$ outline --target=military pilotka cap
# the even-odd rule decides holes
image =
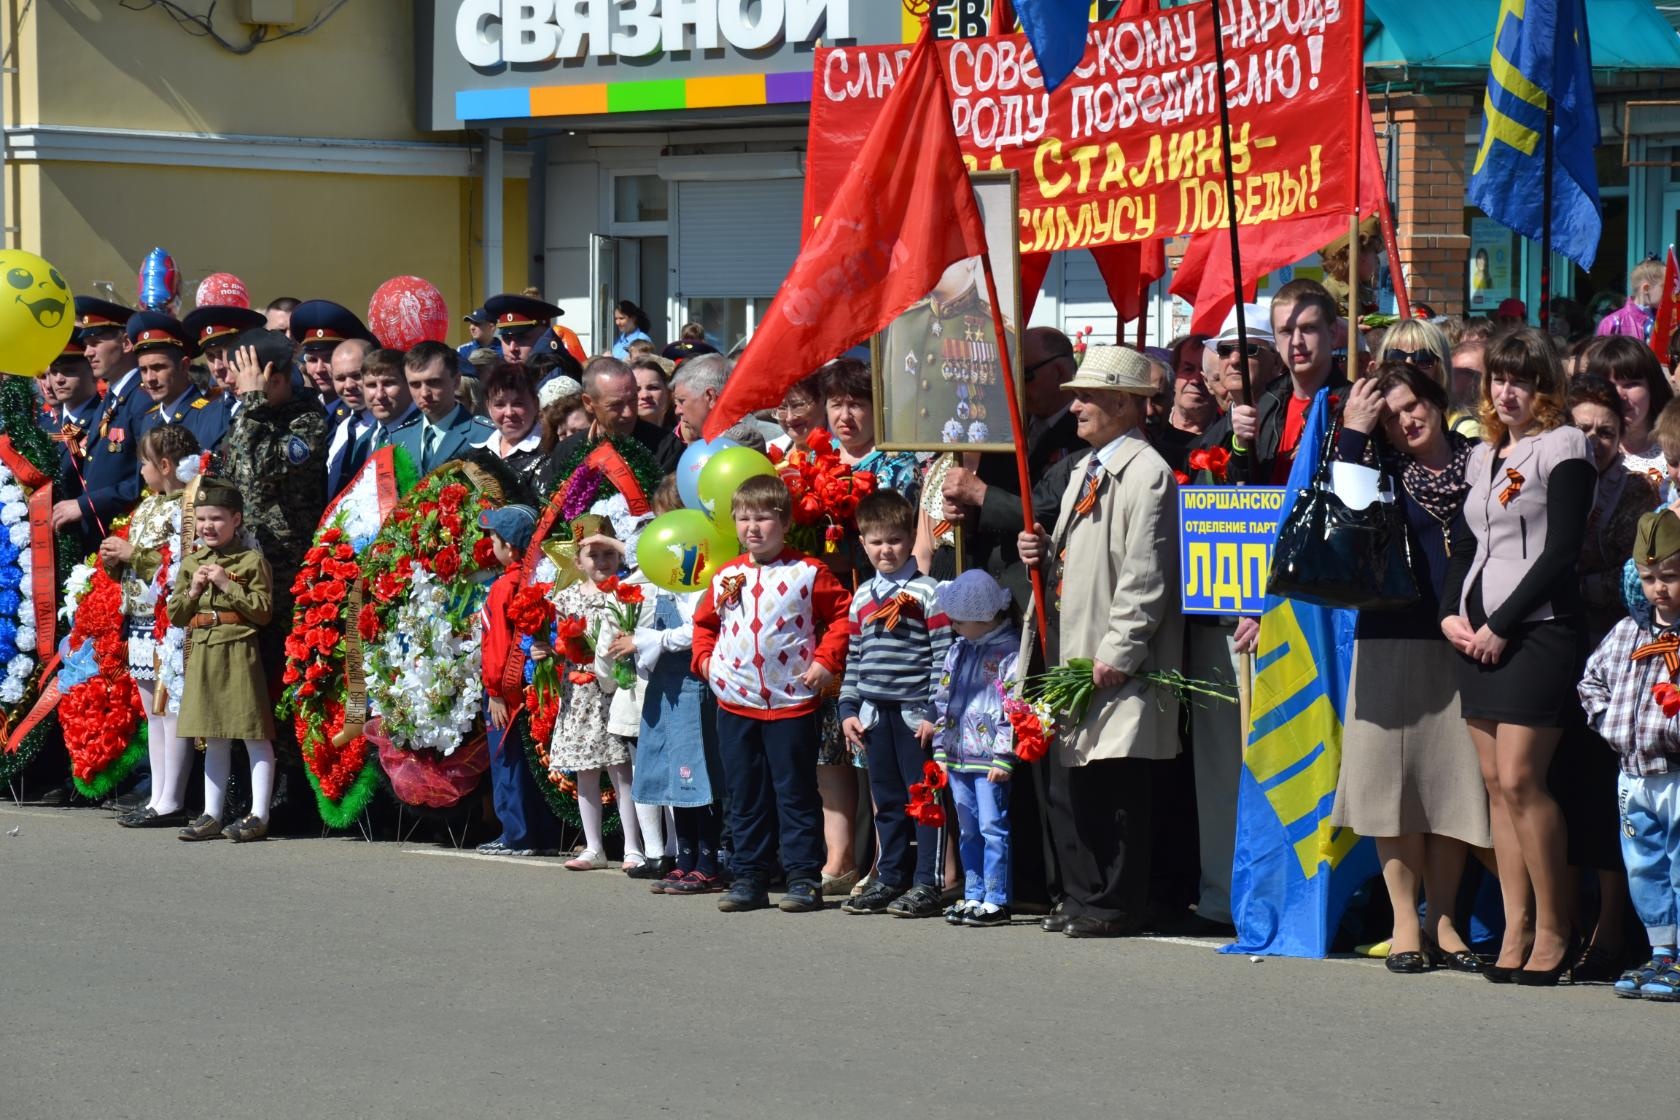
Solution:
[[[1651,565],[1658,563],[1680,552],[1680,517],[1672,510],[1666,508],[1643,515],[1638,522],[1632,556],[1636,563]]]
[[[243,513],[243,498],[237,487],[225,479],[216,477],[201,477],[194,505],[199,506],[211,506],[238,513]]]
[[[1118,346],[1099,345],[1089,347],[1075,376],[1060,387],[1064,390],[1106,390],[1127,392],[1152,397],[1157,390],[1150,361],[1136,350]]]

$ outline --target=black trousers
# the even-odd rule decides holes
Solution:
[[[1050,831],[1059,868],[1065,913],[1142,928],[1147,920],[1152,850],[1151,785],[1154,775],[1149,759],[1117,759],[1092,762],[1078,768],[1051,763],[1047,768]]]

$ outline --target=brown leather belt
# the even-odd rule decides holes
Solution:
[[[243,624],[248,625],[247,620],[237,612],[231,611],[200,612],[191,618],[188,628],[193,630],[208,629],[220,624],[238,625]]]

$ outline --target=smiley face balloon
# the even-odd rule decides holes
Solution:
[[[73,295],[58,270],[39,256],[20,250],[0,250],[0,372],[36,377],[62,353],[74,327]]]

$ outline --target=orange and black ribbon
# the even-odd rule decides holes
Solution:
[[[730,606],[739,605],[742,597],[742,592],[746,582],[746,576],[734,575],[724,576],[721,581],[721,593],[719,597],[721,605]]]
[[[896,628],[906,608],[915,608],[917,604],[915,598],[906,591],[901,591],[878,605],[870,618],[881,623],[884,629],[890,632]]]
[[[1653,641],[1635,648],[1630,656],[1631,661],[1636,662],[1654,657],[1661,657],[1671,677],[1680,672],[1680,634],[1669,632]]]
[[[1501,506],[1506,506],[1520,494],[1525,479],[1521,473],[1513,469],[1507,468],[1505,472],[1509,485],[1497,496]]]
[[[1100,471],[1089,476],[1077,501],[1074,508],[1075,514],[1081,517],[1087,516],[1095,509],[1103,475]]]

